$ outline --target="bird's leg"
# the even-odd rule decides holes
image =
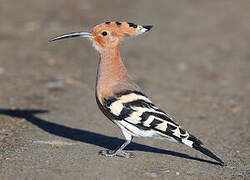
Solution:
[[[131,142],[130,140],[128,141],[126,140],[124,144],[121,145],[121,146],[114,150],[102,150],[99,152],[100,154],[105,156],[108,157],[118,156],[126,158],[131,158],[135,157],[132,153],[122,150]]]
[[[123,149],[131,142],[132,138],[132,136],[126,132],[122,131],[126,139],[126,140],[121,146],[114,150],[102,150],[98,153],[107,157],[118,156],[126,158],[131,158],[136,157],[133,154],[124,150]]]

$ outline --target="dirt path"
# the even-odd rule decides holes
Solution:
[[[250,94],[250,53],[249,49],[250,39],[250,4],[248,0],[238,0],[174,1],[170,0],[158,1],[103,1],[93,0],[79,1],[33,1],[29,0],[19,1],[0,0],[0,142],[0,179],[126,179],[248,179],[250,175],[249,140]],[[88,41],[81,39],[72,39],[49,44],[48,39],[56,35],[73,31],[88,30],[95,25],[107,20],[121,20],[154,25],[152,31],[142,36],[128,40],[122,45],[122,56],[130,73],[135,80],[157,104],[174,116],[185,127],[202,140],[213,151],[227,163],[227,167],[220,167],[210,159],[186,146],[158,140],[136,138],[128,148],[136,154],[136,159],[106,158],[98,155],[98,151],[107,148],[113,148],[122,143],[123,138],[118,128],[106,119],[97,108],[94,95],[94,88],[96,68],[99,57]]]

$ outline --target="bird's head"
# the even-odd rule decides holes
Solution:
[[[75,37],[86,37],[92,40],[94,45],[98,51],[100,51],[107,48],[111,48],[118,47],[122,41],[124,36],[132,36],[142,34],[145,32],[149,31],[152,27],[151,25],[137,25],[133,23],[125,22],[121,22],[115,21],[117,22],[106,22],[98,25],[93,28],[91,32],[84,32],[86,31],[79,32],[69,33],[55,37],[49,41],[53,41],[66,38]]]

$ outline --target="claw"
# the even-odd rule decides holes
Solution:
[[[133,158],[136,156],[134,154],[126,151],[119,151],[115,154],[118,156],[126,158]]]
[[[102,150],[98,152],[100,153],[99,154],[107,157],[111,157],[116,156],[116,153],[114,151],[110,150]]]

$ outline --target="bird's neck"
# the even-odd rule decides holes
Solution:
[[[117,84],[125,83],[125,84],[130,81],[130,79],[127,74],[127,71],[122,61],[120,56],[119,47],[114,47],[116,48],[100,50],[100,54],[101,58],[99,62],[97,73],[96,89],[96,93],[99,99],[102,101],[102,99],[113,95],[117,89],[115,88],[118,87],[122,87]]]

